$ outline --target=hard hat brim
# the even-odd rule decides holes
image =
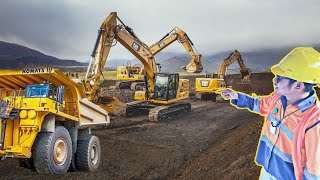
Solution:
[[[272,68],[271,66],[271,71],[274,75],[278,75],[286,77],[285,72],[286,71],[284,71],[280,68],[277,66],[273,66]]]

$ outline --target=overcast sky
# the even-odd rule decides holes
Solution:
[[[175,27],[183,29],[190,37],[198,51],[203,54],[210,54],[222,51],[237,49],[241,51],[250,51],[258,48],[275,47],[290,45],[307,45],[319,43],[320,37],[320,25],[319,21],[320,15],[320,0],[192,0],[83,0],[30,0],[26,1],[16,0],[1,0],[0,5],[0,40],[20,44],[63,59],[73,59],[81,61],[88,61],[93,48],[99,27],[108,14],[113,11],[117,11],[119,16],[127,25],[131,27],[141,40],[150,45],[154,43]],[[119,44],[111,50],[109,58],[134,58]],[[183,48],[178,42],[166,49],[167,52],[185,52]]]

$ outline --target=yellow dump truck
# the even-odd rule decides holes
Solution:
[[[71,80],[57,69],[47,68],[40,68],[36,69],[12,70],[0,70],[0,156],[2,159],[9,158],[19,158],[20,162],[20,166],[33,169],[40,173],[62,174],[70,170],[79,170],[96,171],[100,163],[101,149],[98,137],[91,134],[91,128],[95,126],[107,125],[110,121],[108,112],[86,99],[80,86]]]

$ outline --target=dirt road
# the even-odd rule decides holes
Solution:
[[[127,122],[128,126],[115,127],[97,130],[94,132],[100,139],[102,147],[102,158],[101,167],[98,172],[91,173],[77,172],[71,172],[61,176],[50,176],[40,175],[33,171],[19,167],[18,162],[14,159],[7,159],[0,162],[0,173],[1,177],[11,179],[40,179],[45,178],[66,179],[78,179],[82,178],[91,179],[169,179],[173,178],[182,179],[203,179],[228,176],[227,175],[231,173],[245,179],[251,178],[256,179],[258,175],[258,170],[254,165],[253,161],[257,140],[249,142],[245,139],[248,134],[254,136],[254,140],[258,138],[259,127],[255,127],[263,118],[246,111],[238,110],[227,103],[216,103],[208,101],[194,101],[192,104],[193,110],[184,116],[180,116],[160,123],[153,123],[147,122],[147,116],[143,116],[122,120]]]
[[[0,162],[0,175],[1,179],[189,179],[258,179],[259,173],[259,168],[254,163],[254,157],[262,123],[263,117],[249,112],[245,110],[239,110],[227,103],[220,103],[190,99],[192,103],[192,110],[190,113],[183,115],[158,123],[154,123],[148,122],[147,116],[143,116],[130,118],[118,117],[113,118],[111,126],[104,129],[94,130],[94,132],[100,139],[102,147],[102,159],[100,169],[96,172],[91,173],[81,172],[70,172],[62,176],[41,175],[33,171],[19,167],[18,159],[7,159]],[[253,82],[251,85],[233,84],[234,89],[242,90],[247,93],[258,91],[258,94],[265,94],[272,91],[272,84],[269,76],[261,75],[261,77],[252,77],[262,82],[260,89],[263,91],[259,91]]]

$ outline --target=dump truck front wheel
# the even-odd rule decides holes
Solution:
[[[86,140],[79,140],[77,146],[77,166],[79,170],[88,171],[96,171],[98,168],[100,163],[101,155],[101,151],[100,142],[97,136],[91,136]]]
[[[37,172],[44,174],[62,174],[66,173],[69,168],[71,162],[72,154],[72,143],[70,135],[67,129],[62,126],[58,126],[53,133],[40,133],[38,134],[32,150],[32,155]]]

